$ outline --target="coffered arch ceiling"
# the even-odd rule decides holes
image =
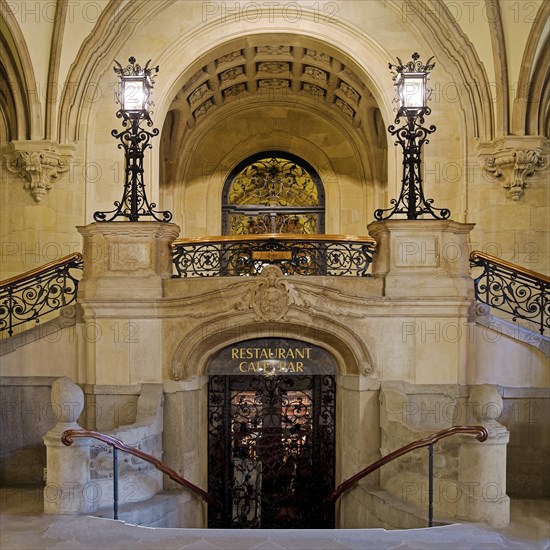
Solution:
[[[160,182],[180,182],[184,179],[186,162],[196,149],[205,133],[214,131],[221,120],[237,113],[257,109],[263,111],[285,106],[291,117],[304,109],[329,122],[353,144],[369,178],[378,181],[385,180],[387,136],[378,105],[371,92],[368,78],[347,55],[318,40],[301,36],[280,34],[265,34],[245,37],[228,42],[198,59],[188,71],[189,75],[171,103],[163,126],[161,158],[165,161]]]

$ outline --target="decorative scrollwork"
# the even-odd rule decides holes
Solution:
[[[420,215],[428,214],[437,219],[447,219],[451,216],[449,209],[439,209],[432,206],[434,200],[425,198],[424,194],[421,167],[421,149],[423,145],[429,143],[428,136],[437,129],[433,124],[428,128],[421,126],[423,119],[415,114],[407,114],[407,119],[403,126],[397,127],[393,125],[389,126],[388,130],[391,135],[396,137],[395,146],[400,145],[403,150],[403,170],[400,195],[398,199],[391,199],[390,203],[393,207],[386,209],[377,209],[374,214],[376,220],[386,220],[397,214],[405,214],[408,219],[417,219]],[[400,119],[398,113],[395,123],[399,125]],[[430,109],[426,108],[427,115]]]
[[[38,270],[34,270],[23,275],[0,283],[0,332],[6,331],[10,337],[13,333],[14,328],[32,321],[39,323],[41,317],[56,310],[75,302],[79,280],[75,275],[74,270],[82,270],[83,264],[81,254],[76,253],[49,264]]]
[[[548,299],[548,291],[550,287],[550,279],[510,264],[492,256],[475,251],[470,256],[470,266],[484,269],[474,280],[476,300],[501,311],[511,314],[514,321],[520,319],[536,325],[538,331],[542,334],[550,328],[550,303]]]
[[[191,241],[176,243],[173,249],[173,260],[177,273],[176,277],[248,276],[259,275],[265,265],[277,265],[284,275],[299,275],[358,276],[367,277],[376,244],[371,240],[360,241],[330,240],[323,238],[315,239],[308,236],[282,239],[266,236],[265,239],[245,240],[237,237],[208,242],[195,242]]]
[[[301,233],[308,234],[322,233],[324,229],[324,193],[322,184],[314,169],[303,160],[283,152],[271,151],[253,156],[237,166],[226,182],[223,201],[222,214],[224,233],[229,234]]]

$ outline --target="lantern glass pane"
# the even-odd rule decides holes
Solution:
[[[147,96],[143,79],[137,80],[127,80],[123,81],[123,109],[127,111],[138,111],[146,109]]]
[[[400,92],[401,106],[406,109],[419,109],[423,108],[425,103],[424,99],[425,89],[425,79],[423,75],[418,76],[416,75],[404,75],[400,83]]]

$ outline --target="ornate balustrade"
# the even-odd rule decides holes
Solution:
[[[476,300],[501,311],[511,314],[514,321],[522,319],[536,325],[538,331],[542,334],[550,328],[550,303],[548,299],[548,291],[550,287],[550,278],[499,258],[477,251],[473,251],[470,256],[470,264],[472,268],[482,268],[482,272],[474,278]]]
[[[187,239],[178,239],[173,244],[173,259],[177,272],[176,277],[249,276],[258,275],[266,264],[277,265],[285,275],[367,276],[376,244],[372,238],[334,235],[263,234],[261,235],[243,235]]]
[[[74,275],[83,268],[82,254],[74,253],[40,267],[0,282],[0,332],[7,331],[8,335],[12,335],[15,327],[32,321],[39,322],[41,317],[75,301],[78,287],[78,278]]]

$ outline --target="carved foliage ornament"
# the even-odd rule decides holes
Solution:
[[[27,182],[24,187],[28,189],[36,202],[40,202],[46,195],[53,186],[53,184],[58,178],[60,174],[68,170],[69,164],[67,159],[54,152],[48,151],[19,151],[10,155],[6,155],[6,165],[9,171],[19,175],[27,180]]]
[[[523,194],[524,188],[528,186],[526,178],[532,175],[538,170],[545,168],[547,165],[547,159],[542,153],[542,149],[504,149],[499,151],[493,156],[486,159],[484,169],[499,178],[502,177],[504,182],[503,188],[507,189],[509,195],[512,200],[519,200]]]

